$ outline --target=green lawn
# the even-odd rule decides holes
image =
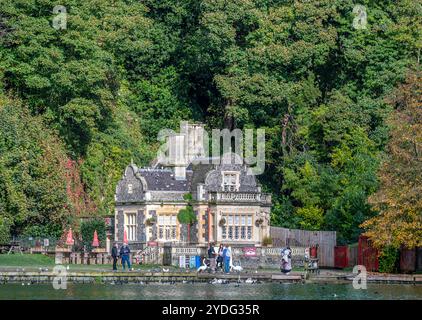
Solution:
[[[39,254],[0,254],[0,266],[7,266],[30,267],[39,267],[50,266],[54,265],[54,258],[45,255]]]
[[[49,268],[55,265],[55,259],[41,254],[0,254],[0,269],[9,269],[6,267],[19,267],[24,268],[28,271],[33,271],[41,267]],[[79,265],[69,264],[69,271],[112,271],[112,264],[98,265],[87,265],[77,264]],[[158,265],[144,265],[132,264],[132,267],[136,270],[147,270],[160,269],[165,268],[174,271],[178,270],[178,268],[172,267],[165,267]],[[119,271],[123,268],[119,262],[118,267],[117,265]]]

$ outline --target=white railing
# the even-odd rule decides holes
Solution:
[[[263,193],[241,192],[214,192],[210,193],[210,201],[222,201],[222,202],[226,201],[249,202],[261,202],[270,203],[271,201],[271,196],[272,195]]]

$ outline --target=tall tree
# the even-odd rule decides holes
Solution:
[[[422,109],[422,72],[414,72],[409,75],[405,84],[399,86],[392,96],[391,102],[395,104],[395,109],[388,121],[391,127],[390,140],[388,144],[384,162],[379,171],[379,177],[381,184],[379,191],[370,197],[370,202],[380,214],[362,224],[367,230],[366,234],[370,237],[376,246],[381,247],[391,246],[397,248],[403,246],[410,248],[422,246]]]

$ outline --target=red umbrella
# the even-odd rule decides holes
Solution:
[[[70,228],[67,235],[66,244],[69,245],[73,245],[74,243],[73,237],[72,234],[72,229]]]
[[[127,233],[125,229],[124,231],[124,237],[123,241],[125,244],[129,244],[128,243]]]
[[[92,244],[93,247],[97,247],[99,246],[99,242],[98,237],[96,229],[94,232],[94,236]]]

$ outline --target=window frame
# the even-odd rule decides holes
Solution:
[[[241,213],[237,214],[233,213],[222,213],[221,217],[226,220],[225,226],[221,226],[221,238],[226,241],[240,242],[253,241],[254,233],[254,229],[252,223],[254,219],[254,213]]]
[[[130,241],[137,241],[137,213],[135,212],[125,212],[124,221],[124,230],[126,230],[127,240]]]
[[[157,214],[157,227],[158,231],[157,238],[160,241],[176,241],[177,239],[177,225],[178,227],[177,219],[177,215],[175,214],[167,214],[163,213],[165,214]]]
[[[222,185],[221,185],[223,192],[238,192],[240,188],[240,172],[238,171],[222,171]],[[231,180],[229,184],[226,184],[226,176],[227,176],[230,175],[232,179],[233,175],[235,179],[234,184]]]

